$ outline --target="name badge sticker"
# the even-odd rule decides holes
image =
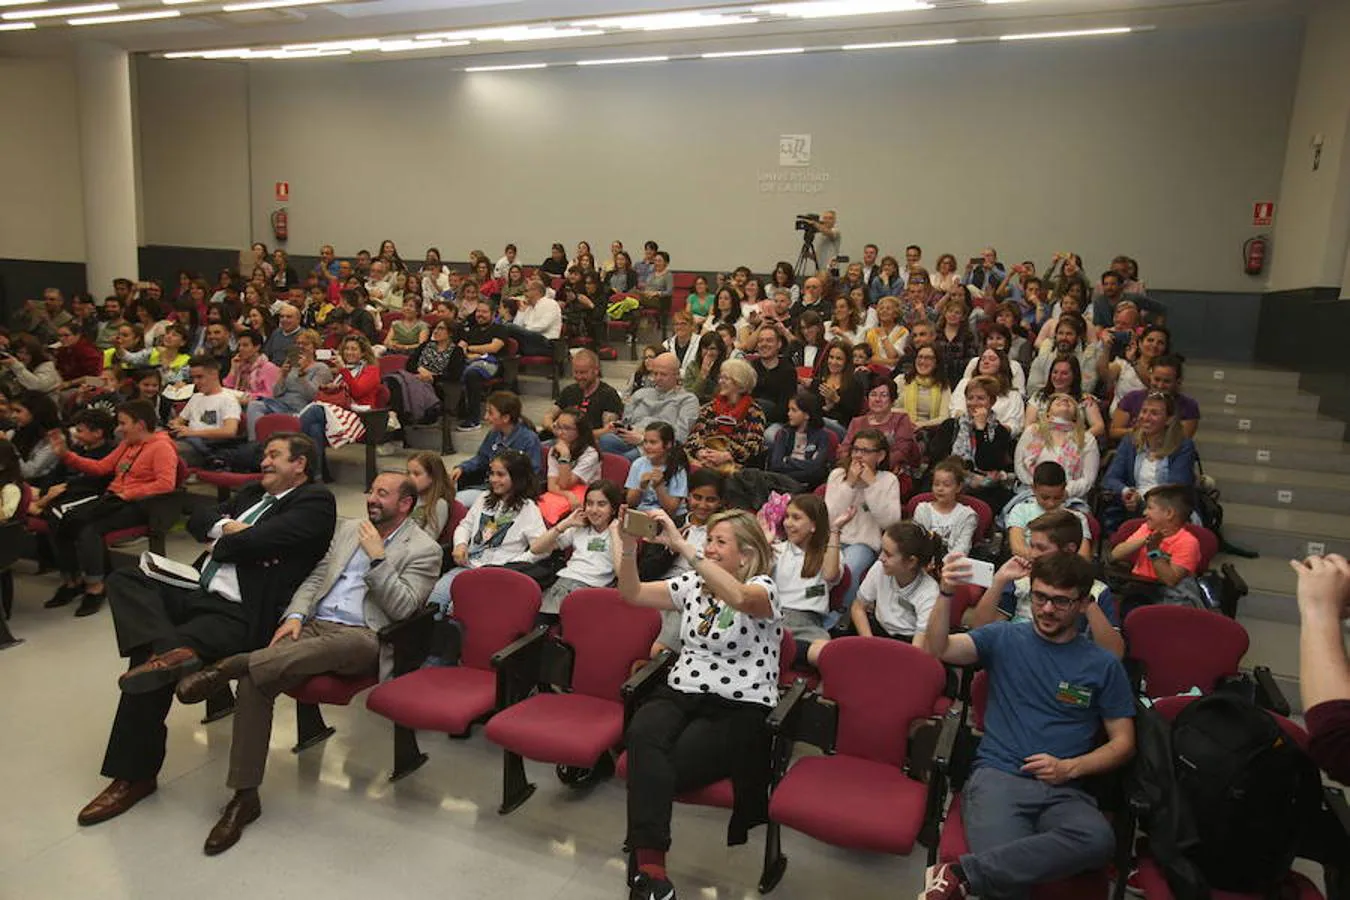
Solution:
[[[1092,696],[1092,689],[1088,687],[1072,684],[1068,682],[1061,681],[1058,686],[1056,694],[1056,700],[1061,703],[1079,708],[1086,708],[1091,704]]]

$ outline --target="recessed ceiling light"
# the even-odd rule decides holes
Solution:
[[[28,30],[36,29],[36,24],[32,22],[22,22],[18,23],[10,23],[0,24],[0,32]]]
[[[332,3],[334,0],[251,0],[251,2],[228,4],[222,7],[223,12],[230,13],[279,8],[283,8],[326,3]]]
[[[571,23],[577,27],[587,27],[653,31],[725,26],[756,23],[758,19],[752,16],[711,12],[673,12],[599,18]]]
[[[944,39],[935,39],[855,44],[844,45],[840,48],[847,51],[923,47],[954,45],[960,42],[955,38],[948,38]]]
[[[36,6],[46,1],[44,0],[0,0],[0,7],[19,6]]]
[[[157,11],[68,19],[67,24],[73,26],[82,26],[101,25],[175,18],[181,16],[180,10],[157,10]]]
[[[638,57],[603,59],[583,60],[576,63],[577,66],[598,66],[628,64],[662,62],[670,61],[668,56],[649,56],[647,57]]]
[[[7,20],[32,19],[62,16],[75,16],[119,11],[120,6],[116,3],[104,3],[74,6],[52,7],[33,10],[12,11],[0,14],[0,18]]]
[[[923,0],[810,0],[810,2],[781,3],[753,6],[751,12],[760,14],[779,15],[808,19],[929,10],[933,8],[932,4]]]
[[[708,59],[767,56],[776,55],[800,54],[805,52],[805,48],[797,47],[793,48],[782,48],[759,50],[714,52],[702,54],[702,58]]]
[[[528,64],[522,64],[491,66],[468,67],[463,71],[470,72],[485,72],[508,71],[539,69],[548,68],[548,63],[530,63]]]
[[[391,53],[430,50],[451,47],[465,46],[471,43],[467,40],[455,41],[417,41],[409,39],[396,40],[380,42],[377,49],[383,53]]]
[[[1000,41],[1013,41],[1100,36],[1118,35],[1131,33],[1133,29],[1128,27],[1110,28],[1049,32],[1013,34],[999,36]]]

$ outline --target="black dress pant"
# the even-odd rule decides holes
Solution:
[[[241,605],[201,590],[186,590],[158,582],[134,568],[115,571],[107,580],[107,591],[120,653],[133,666],[143,663],[151,654],[188,646],[208,662],[253,649],[249,641],[249,626]],[[163,764],[167,731],[165,721],[174,699],[172,686],[142,694],[121,694],[101,770],[104,777],[140,780],[155,777]]]
[[[55,558],[59,570],[63,575],[72,577],[82,574],[101,581],[106,569],[106,550],[103,539],[108,533],[148,523],[148,516],[141,506],[112,494],[106,494],[98,499],[72,509],[61,518],[50,520],[55,522],[54,539]]]
[[[764,722],[770,710],[758,704],[728,700],[710,694],[686,694],[661,685],[635,713],[626,733],[628,759],[627,810],[627,841],[629,849],[669,850],[673,802],[676,795],[732,777],[736,795],[733,822],[729,843],[744,842],[744,829],[766,821],[768,797],[768,739]]]

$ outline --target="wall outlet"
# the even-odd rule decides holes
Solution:
[[[1238,394],[1225,394],[1224,400],[1225,404],[1232,405],[1237,404],[1238,400]]]
[[[1213,373],[1213,378],[1217,381],[1223,381],[1225,378],[1225,371],[1220,369],[1216,369]]]
[[[1292,490],[1277,490],[1277,502],[1284,504],[1291,504],[1293,501],[1293,494]]]
[[[1307,543],[1306,552],[1306,556],[1320,556],[1325,555],[1326,549],[1325,543],[1321,542],[1315,542],[1311,541]]]
[[[1256,451],[1256,461],[1259,463],[1269,463],[1271,460],[1271,452],[1267,449],[1261,449]]]
[[[1239,431],[1250,431],[1252,427],[1252,420],[1244,418],[1238,420],[1237,427]]]

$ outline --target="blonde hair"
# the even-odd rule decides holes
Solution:
[[[1146,439],[1142,431],[1142,416],[1137,417],[1135,426],[1131,431],[1131,438],[1137,452],[1141,450],[1153,454],[1158,458],[1168,458],[1178,450],[1185,438],[1177,412],[1176,401],[1171,395],[1158,392],[1148,393],[1140,406],[1140,413],[1144,404],[1151,402],[1162,403],[1167,417],[1167,423],[1164,429],[1160,446],[1156,452],[1149,450]]]
[[[716,526],[725,523],[731,527],[737,546],[743,557],[741,568],[736,574],[743,580],[756,576],[769,574],[772,570],[775,557],[763,528],[754,514],[744,509],[719,511],[709,518],[705,529],[709,535]]]
[[[1073,434],[1076,445],[1081,449],[1084,445],[1085,432],[1083,416],[1079,415],[1078,401],[1069,394],[1057,391],[1048,398],[1045,416],[1038,417],[1037,428],[1044,444],[1049,446],[1051,426],[1050,419],[1050,409],[1058,399],[1067,400],[1074,409],[1073,424]]]
[[[722,363],[719,373],[728,377],[745,395],[753,391],[757,383],[757,375],[753,367],[742,359],[728,359]]]
[[[893,296],[886,296],[879,299],[875,305],[878,315],[879,322],[881,307],[887,306],[893,309],[895,318],[898,322],[900,316],[901,308],[899,300]]]

